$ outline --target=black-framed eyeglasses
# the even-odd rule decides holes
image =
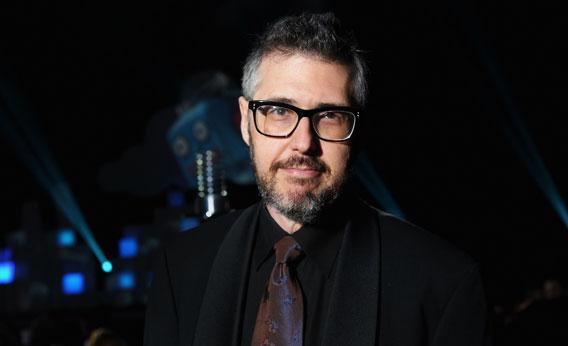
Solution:
[[[349,140],[353,134],[360,111],[356,108],[340,106],[330,106],[307,110],[302,109],[286,103],[260,100],[250,100],[248,109],[252,110],[256,130],[260,133],[266,136],[276,138],[286,138],[292,135],[303,117],[308,117],[311,121],[312,127],[318,138],[327,141],[337,142]]]

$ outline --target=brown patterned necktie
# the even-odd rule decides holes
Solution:
[[[300,245],[290,236],[285,236],[274,245],[275,255],[275,264],[265,290],[258,312],[251,345],[256,346],[301,346],[303,338],[303,299],[300,286],[295,276],[291,275],[289,264],[293,264],[302,253]]]

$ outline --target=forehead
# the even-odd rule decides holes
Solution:
[[[286,55],[272,53],[263,58],[258,71],[258,82],[254,98],[266,100],[275,99],[286,99],[293,100],[296,105],[302,107],[311,107],[320,103],[343,105],[349,105],[348,95],[349,72],[347,66],[334,62],[330,62],[316,56],[300,54]]]

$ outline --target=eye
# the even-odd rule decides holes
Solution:
[[[340,114],[337,112],[333,111],[329,111],[321,114],[321,118],[329,119],[330,120],[334,120],[340,117]]]
[[[291,115],[292,111],[284,107],[272,106],[269,112],[270,115],[282,117],[280,116],[286,116]]]
[[[291,116],[295,113],[293,111],[287,108],[278,106],[271,106],[267,105],[258,108],[258,111],[265,116],[274,117],[284,117]]]
[[[344,112],[339,111],[335,111],[331,110],[333,111],[327,111],[319,114],[319,120],[328,123],[341,123],[345,122],[348,115]]]

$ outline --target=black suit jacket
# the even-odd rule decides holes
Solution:
[[[390,345],[394,346],[435,345],[459,346],[488,344],[484,295],[476,263],[466,255],[438,237],[395,217],[361,203],[354,208],[338,254],[336,274],[322,345]],[[244,312],[249,263],[260,204],[256,204],[241,212],[235,212],[204,224],[198,229],[182,235],[164,249],[157,263],[147,308],[144,342],[145,346],[168,345],[240,345],[242,316]]]

